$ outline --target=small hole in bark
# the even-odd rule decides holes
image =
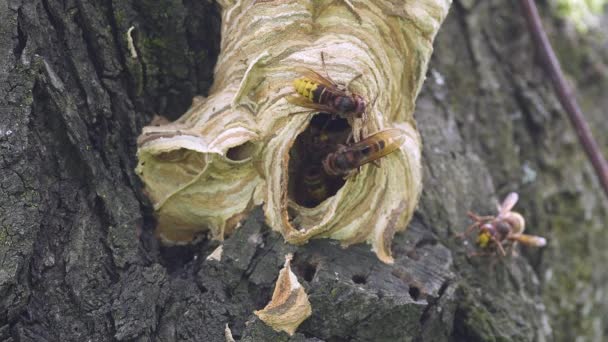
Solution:
[[[409,258],[416,261],[420,259],[420,257],[416,249],[410,249],[406,254]]]
[[[366,284],[366,277],[363,275],[353,275],[352,280],[355,284]]]
[[[313,280],[314,276],[316,273],[316,265],[308,264],[304,265],[306,266],[303,273],[303,279],[308,282],[310,282]]]
[[[180,271],[183,270],[184,266],[193,260],[195,255],[201,247],[197,245],[186,245],[184,246],[161,246],[160,250],[161,262],[167,269],[170,274],[175,274]]]
[[[229,159],[233,161],[242,161],[247,159],[251,157],[255,150],[255,145],[250,142],[245,142],[245,143],[228,149],[226,156]]]
[[[421,248],[425,246],[434,246],[438,243],[437,239],[432,236],[425,236],[417,242],[415,246],[417,248]]]
[[[410,286],[409,291],[408,291],[412,299],[413,299],[416,301],[420,298],[421,292],[419,288],[414,286]]]
[[[292,268],[296,274],[307,282],[311,282],[313,280],[318,268],[318,263],[307,261],[298,262],[295,260],[292,264]]]
[[[329,176],[323,168],[322,162],[329,153],[334,152],[339,144],[345,144],[346,140],[352,129],[346,120],[341,118],[334,118],[329,114],[321,113],[314,116],[306,129],[296,139],[290,151],[288,196],[298,204],[310,208],[315,207],[328,198],[335,195],[345,182],[342,176]]]
[[[203,285],[199,282],[197,280],[196,284],[201,294],[207,293],[208,291],[208,289]]]

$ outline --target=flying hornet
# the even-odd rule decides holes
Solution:
[[[350,175],[357,169],[367,163],[371,162],[375,162],[379,159],[399,149],[405,140],[405,134],[399,129],[392,129],[384,130],[376,133],[356,143],[348,145],[339,145],[336,151],[328,154],[323,161],[323,167],[327,174],[335,176],[340,175]]]
[[[326,78],[311,69],[304,67],[296,67],[295,71],[301,74],[302,77],[295,79],[293,83],[296,92],[299,96],[288,96],[287,99],[292,104],[303,107],[322,112],[326,112],[347,119],[362,118],[366,111],[367,103],[365,99],[361,96],[353,93],[348,89],[348,85],[341,86],[330,78]],[[322,64],[325,71],[324,55],[321,53]],[[360,74],[349,82],[349,84],[362,75]]]
[[[546,239],[542,237],[533,235],[523,234],[525,227],[525,221],[522,215],[516,212],[511,211],[517,202],[519,197],[517,193],[511,192],[504,200],[501,204],[497,206],[498,212],[497,216],[480,216],[468,211],[468,216],[475,222],[463,233],[459,237],[465,237],[478,228],[478,233],[476,243],[480,248],[485,249],[492,247],[499,251],[502,256],[506,255],[503,245],[506,243],[510,245],[511,252],[517,242],[530,246],[537,247],[542,247],[546,245]]]

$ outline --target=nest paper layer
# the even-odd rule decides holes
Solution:
[[[159,219],[158,233],[166,242],[185,243],[192,241],[199,232],[210,232],[213,238],[221,239],[238,225],[239,219],[255,205],[263,203],[268,225],[283,234],[287,242],[301,244],[312,238],[325,237],[339,240],[345,245],[367,241],[382,261],[391,262],[390,244],[394,233],[405,228],[412,215],[421,191],[420,139],[412,116],[416,97],[421,87],[432,50],[432,41],[448,11],[451,0],[398,1],[394,0],[352,1],[355,11],[345,2],[278,1],[223,1],[222,46],[215,73],[215,81],[208,99],[195,99],[191,108],[178,121],[165,125],[145,127],[139,141],[137,172],[144,182]],[[293,94],[292,81],[298,77],[294,67],[307,67],[324,74],[321,65],[321,51],[325,54],[327,72],[335,81],[345,83],[361,74],[349,87],[375,105],[369,106],[365,121],[357,119],[350,122],[355,136],[365,136],[385,128],[401,128],[406,141],[398,151],[383,158],[380,168],[364,166],[356,177],[349,179],[335,194],[313,208],[306,208],[293,201],[288,195],[290,150],[299,134],[307,129],[314,114],[287,102],[284,96]]]

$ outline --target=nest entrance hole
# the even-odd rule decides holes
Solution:
[[[255,146],[252,142],[248,141],[240,145],[229,148],[226,154],[227,158],[233,161],[243,161],[247,159],[251,158],[255,150]]]
[[[351,134],[352,129],[347,120],[324,113],[319,113],[312,118],[308,126],[296,139],[290,152],[289,171],[289,182],[288,195],[290,199],[302,206],[309,208],[315,207],[328,198],[335,195],[345,182],[341,176],[329,176],[323,168],[322,162],[328,154],[335,151],[340,144],[346,144],[347,137]]]

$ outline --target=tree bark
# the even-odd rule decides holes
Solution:
[[[0,3],[0,189],[0,339],[10,341],[223,341],[227,323],[237,341],[463,341],[600,340],[608,336],[608,282],[605,223],[608,217],[608,204],[541,67],[535,61],[534,49],[518,6],[512,1],[456,1],[435,43],[435,52],[415,116],[423,139],[424,189],[419,208],[407,231],[396,235],[393,247],[394,265],[382,264],[363,244],[342,249],[330,240],[316,240],[304,246],[290,246],[264,225],[261,209],[255,210],[225,243],[222,261],[205,260],[218,244],[210,240],[193,246],[161,248],[151,234],[154,224],[151,208],[134,173],[136,138],[155,113],[175,119],[189,106],[194,95],[205,94],[210,85],[220,40],[218,6],[206,1],[89,1],[17,0]],[[566,72],[573,78],[578,98],[604,151],[608,152],[608,124],[604,108],[608,108],[608,38],[598,32],[579,35],[544,6],[541,13]],[[527,218],[528,232],[549,238],[546,249],[523,248],[520,257],[466,257],[472,248],[453,236],[468,226],[467,209],[488,215],[495,212],[493,202],[512,190],[521,193],[516,209]],[[286,253],[296,254],[291,265],[309,294],[313,312],[292,337],[272,331],[252,314],[267,303]],[[137,57],[133,57],[125,34],[131,26]]]

